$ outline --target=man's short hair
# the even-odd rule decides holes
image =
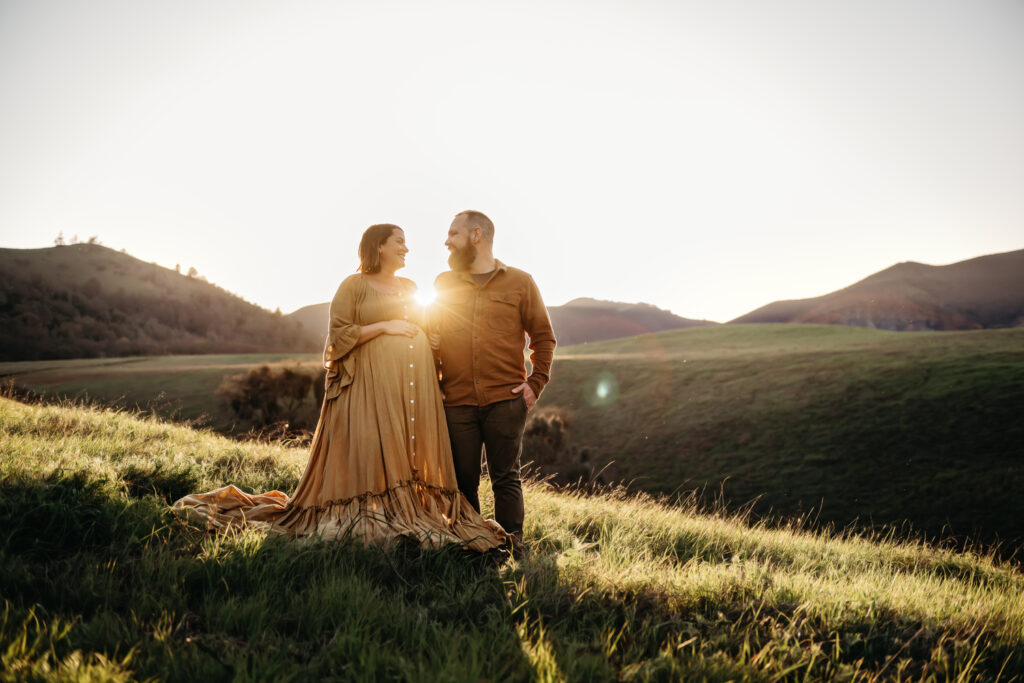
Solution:
[[[465,210],[456,214],[456,218],[462,216],[466,216],[466,222],[470,229],[476,228],[480,228],[485,239],[489,243],[493,243],[494,233],[494,227],[493,223],[486,215],[481,212],[473,210]]]

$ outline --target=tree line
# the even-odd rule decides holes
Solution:
[[[145,355],[223,353],[308,352],[319,350],[318,338],[295,321],[263,309],[198,278],[185,276],[99,246],[80,245],[38,251],[52,253],[10,258],[12,250],[6,250],[0,263],[5,272],[0,290],[0,361]]]

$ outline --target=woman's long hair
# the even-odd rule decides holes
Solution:
[[[360,260],[360,272],[367,274],[375,274],[381,271],[380,252],[381,246],[392,234],[396,230],[402,228],[393,224],[377,224],[370,226],[363,234],[359,246],[358,252]]]

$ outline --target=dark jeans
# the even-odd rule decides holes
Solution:
[[[524,505],[520,473],[520,460],[527,410],[524,398],[519,397],[483,406],[446,406],[445,410],[459,489],[479,513],[480,509],[478,493],[481,471],[481,446],[485,446],[487,463],[494,499],[496,521],[510,534],[523,534]]]

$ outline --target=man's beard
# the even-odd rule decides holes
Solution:
[[[469,270],[476,258],[478,252],[474,244],[467,244],[464,248],[453,247],[448,259],[448,263],[452,270],[459,272],[465,272]]]

